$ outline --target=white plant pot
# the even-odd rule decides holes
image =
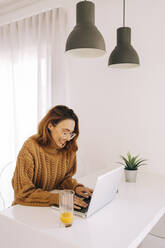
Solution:
[[[136,182],[137,172],[137,170],[126,170],[125,168],[124,172],[125,170],[125,178],[126,182]]]

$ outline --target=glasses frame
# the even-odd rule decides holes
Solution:
[[[67,138],[68,140],[68,134],[70,136],[69,140],[72,140],[76,135],[77,134],[73,132],[73,133],[66,132],[62,132],[61,135],[61,137],[65,138],[63,139]]]
[[[67,136],[68,137],[69,134],[70,136],[69,141],[73,139],[77,134],[74,132],[71,133],[67,132],[60,130],[62,131],[58,130],[57,124],[54,124],[53,122],[53,126],[56,127],[56,128],[58,131],[61,137],[65,139],[67,138],[68,140]]]

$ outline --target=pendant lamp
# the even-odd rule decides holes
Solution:
[[[136,67],[140,65],[139,58],[137,53],[131,44],[131,28],[129,27],[125,27],[125,0],[123,0],[123,27],[118,28],[117,31],[117,45],[110,55],[108,63],[108,66],[115,68],[131,68]]]
[[[89,1],[82,1],[77,3],[76,8],[76,25],[73,30],[68,37],[66,44],[66,48],[65,50],[67,54],[70,54],[79,57],[96,57],[104,55],[106,51],[105,50],[105,43],[103,37],[95,25],[95,6],[93,2]]]

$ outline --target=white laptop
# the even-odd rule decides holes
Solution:
[[[92,215],[96,212],[103,208],[104,206],[108,204],[113,200],[115,196],[118,191],[118,186],[120,182],[122,174],[123,174],[124,166],[122,166],[117,168],[116,168],[109,171],[102,175],[97,177],[96,183],[94,189],[88,208],[86,211],[87,212],[79,212],[82,210],[74,210],[74,214],[78,216],[86,218]],[[59,209],[57,207],[53,206],[51,207],[57,209]]]

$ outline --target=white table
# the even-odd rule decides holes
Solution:
[[[87,219],[83,219],[76,216],[72,227],[66,228],[60,226],[58,212],[46,207],[29,207],[17,205],[0,212],[0,244],[2,248],[34,248],[38,247],[43,248],[47,247],[52,248],[101,248],[136,248],[159,220],[165,212],[165,180],[164,176],[156,175],[140,170],[136,183],[126,183],[123,178],[119,187],[119,192],[116,197],[111,203],[95,214]],[[88,178],[82,180],[82,182],[86,182],[90,179]]]

